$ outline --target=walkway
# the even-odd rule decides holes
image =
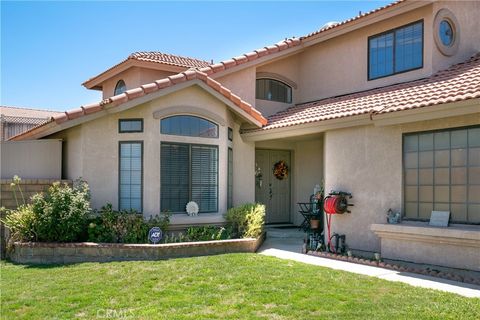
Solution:
[[[301,254],[301,250],[304,234],[293,229],[267,229],[267,239],[258,251],[261,254],[286,259],[293,260],[309,264],[365,275],[371,276],[390,281],[397,281],[420,287],[445,291],[458,294],[467,297],[476,297],[480,298],[480,286],[433,277],[405,272],[401,272],[372,266],[368,266],[325,258]]]

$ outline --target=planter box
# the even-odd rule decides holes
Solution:
[[[48,243],[32,242],[28,243],[16,242],[13,245],[13,249],[9,256],[12,261],[16,263],[27,264],[60,264],[86,262],[101,262],[118,261],[141,260],[157,260],[182,257],[187,257],[234,253],[256,252],[265,239],[265,234],[262,234],[258,239],[252,238],[225,240],[160,244],[155,245],[151,244],[122,244],[100,243]]]

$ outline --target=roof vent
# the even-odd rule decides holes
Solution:
[[[326,23],[319,29],[321,30],[329,28],[338,24],[340,23],[336,21],[331,21]]]

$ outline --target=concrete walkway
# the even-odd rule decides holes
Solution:
[[[271,229],[267,231],[267,239],[257,253],[269,256],[292,260],[314,265],[375,277],[386,280],[402,282],[414,286],[425,288],[440,290],[457,294],[467,297],[475,297],[480,298],[480,286],[433,277],[416,274],[357,264],[348,262],[301,254],[301,250],[304,234],[290,229]]]

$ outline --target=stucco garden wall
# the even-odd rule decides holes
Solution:
[[[324,149],[325,166],[324,170],[326,191],[339,190],[351,192],[353,196],[351,214],[335,215],[332,219],[332,232],[346,234],[346,243],[354,249],[373,251],[380,251],[380,240],[371,230],[371,225],[385,223],[387,209],[402,210],[402,134],[409,132],[418,132],[437,129],[461,127],[480,123],[480,114],[456,117],[398,125],[381,127],[369,126],[362,126],[325,132]],[[410,250],[415,250],[414,245]]]

